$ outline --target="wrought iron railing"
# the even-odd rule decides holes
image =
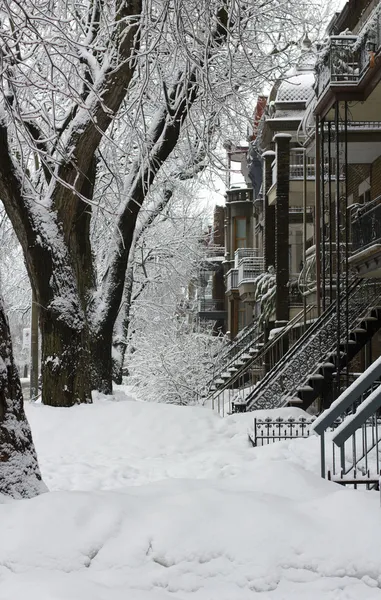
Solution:
[[[238,288],[238,269],[231,269],[227,272],[226,277],[226,292],[239,289]]]
[[[303,296],[298,286],[298,282],[296,281],[292,281],[289,290],[289,306],[291,307],[295,307],[302,306],[303,304]]]
[[[356,253],[369,247],[377,243],[381,243],[381,197],[380,197],[362,207],[352,209],[351,222],[352,254]]]
[[[246,410],[278,408],[286,405],[297,393],[298,388],[304,385],[309,375],[315,374],[318,369],[336,349],[340,330],[340,341],[346,341],[346,325],[352,328],[381,297],[381,282],[369,280],[354,280],[348,290],[348,299],[344,293],[340,297],[341,310],[338,318],[335,302],[327,309],[279,361],[275,366],[262,380],[246,399]],[[348,315],[345,314],[348,305]]]
[[[257,319],[241,333],[236,336],[235,340],[229,345],[227,349],[222,355],[222,364],[220,370],[229,366],[234,363],[234,361],[251,347],[262,340],[263,336],[259,321]]]
[[[292,439],[309,437],[311,431],[311,427],[315,421],[315,417],[307,418],[301,416],[297,419],[292,417],[286,418],[279,417],[275,419],[268,417],[264,419],[254,418],[253,429],[248,431],[248,437],[253,446],[261,446],[270,444],[279,441]]]
[[[320,436],[321,458],[321,475],[342,484],[350,484],[356,486],[363,483],[368,487],[377,487],[380,470],[381,422],[380,416],[381,398],[381,358],[379,358],[351,384],[328,409],[318,417],[312,427],[313,431]],[[326,433],[334,422],[338,426],[332,438],[332,452],[327,454],[326,449]]]
[[[238,412],[240,403],[244,404],[246,397],[257,383],[265,374],[269,370],[278,362],[285,350],[288,344],[297,339],[297,335],[292,336],[292,333],[299,332],[299,336],[304,330],[304,319],[306,316],[307,322],[307,327],[312,323],[315,316],[316,307],[312,306],[308,306],[305,313],[301,311],[254,355],[241,366],[240,366],[232,377],[210,395],[208,399],[213,409],[217,408],[218,412],[224,414],[226,405],[229,413],[233,409]]]
[[[329,46],[325,51],[317,65],[317,95],[319,97],[330,83],[334,85],[357,85],[367,71],[374,63],[374,54],[377,53],[381,45],[381,13],[377,5],[372,14],[365,24],[359,36],[351,35],[347,35],[331,36]]]
[[[244,332],[238,335],[235,340],[228,345],[216,358],[213,371],[213,375],[206,387],[206,393],[208,393],[212,385],[216,383],[216,381],[220,379],[222,374],[229,371],[230,367],[234,367],[231,371],[232,378],[237,370],[234,365],[240,362],[243,356],[253,349],[260,346],[259,344],[263,345],[263,337],[264,337],[261,325],[257,319],[249,327],[245,328]]]

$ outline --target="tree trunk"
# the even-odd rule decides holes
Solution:
[[[91,350],[91,388],[99,391],[105,394],[112,394],[112,333],[113,329],[111,324],[109,327],[105,327],[103,331],[92,338],[90,346]]]
[[[2,300],[0,297],[0,493],[16,498],[30,498],[47,490],[42,481],[35,450],[29,425],[24,412],[21,385],[13,357],[12,348],[8,323],[3,310]]]
[[[112,360],[112,377],[115,384],[121,385],[123,381],[123,367],[126,350],[126,343],[121,341],[117,342],[114,341],[113,345]]]
[[[42,375],[43,403],[52,406],[70,406],[81,403],[91,403],[90,364],[89,343],[87,329],[83,326],[76,329],[70,327],[54,313],[41,310],[40,319],[42,338]]]

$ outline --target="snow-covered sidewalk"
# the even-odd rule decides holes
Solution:
[[[381,513],[378,493],[347,490],[319,478],[319,446],[316,438],[277,443],[265,448],[251,449],[245,433],[253,415],[235,415],[221,419],[205,408],[147,404],[130,400],[120,390],[112,400],[97,398],[94,405],[63,409],[54,409],[37,405],[26,405],[45,482],[52,492],[28,501],[0,501],[0,600],[132,600],[182,600],[191,597],[197,600],[232,600],[249,599],[256,595],[262,600],[381,600]]]

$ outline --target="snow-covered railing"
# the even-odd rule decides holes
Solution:
[[[264,257],[257,257],[255,258],[245,258],[241,259],[238,269],[238,286],[245,283],[253,282],[264,270]]]
[[[227,407],[227,411],[240,412],[241,407],[245,408],[246,402],[245,398],[253,389],[258,382],[272,366],[278,362],[284,350],[284,346],[288,343],[288,337],[293,328],[302,327],[304,322],[304,312],[300,311],[285,327],[281,328],[275,336],[264,345],[260,342],[257,352],[254,352],[251,356],[247,356],[245,361],[239,361],[227,380],[219,382],[216,390],[210,395],[208,399],[211,405],[212,409],[217,409],[219,413],[223,415],[225,411],[225,403]],[[313,306],[308,306],[306,310],[307,319],[310,319],[315,309]],[[257,341],[262,342],[262,338]]]
[[[259,255],[259,249],[255,248],[238,248],[234,253],[234,268],[238,268],[240,261],[245,258],[257,258]]]
[[[337,337],[340,329],[340,335],[345,339],[346,317],[338,318],[335,303],[332,303],[327,309],[276,364],[272,369],[246,398],[246,409],[251,410],[277,408],[285,406],[297,396],[297,391],[305,385],[309,377],[318,373],[321,364],[327,361],[337,348]],[[377,305],[381,300],[381,285],[379,281],[365,280],[353,280],[349,287],[348,292],[344,292],[340,298],[341,312],[344,316],[348,307],[347,317],[349,328],[353,328],[369,311],[371,307]]]
[[[312,429],[320,437],[321,457],[321,475],[343,484],[351,484],[356,487],[359,483],[365,484],[369,487],[377,487],[378,477],[380,470],[380,456],[381,422],[380,416],[381,400],[381,356],[346,389],[330,407],[316,419]],[[329,470],[327,465],[326,444],[326,433],[335,422],[339,424],[332,438],[333,446]]]
[[[343,85],[348,86],[357,85],[369,68],[375,67],[375,61],[374,56],[378,53],[381,46],[381,16],[380,3],[375,8],[357,36],[352,34],[347,35],[341,34],[337,36],[331,36],[329,43],[321,54],[317,66],[317,96],[319,97],[330,83],[335,86],[339,86]]]
[[[298,418],[290,417],[286,419],[279,417],[275,419],[268,417],[264,419],[254,418],[253,429],[248,431],[248,437],[253,446],[261,446],[280,441],[291,439],[309,437],[311,431],[311,427],[315,421],[315,417],[307,418],[301,416]]]

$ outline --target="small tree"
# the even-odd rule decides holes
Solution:
[[[22,391],[20,381],[14,361],[9,326],[4,311],[2,298],[0,296],[0,493],[16,498],[29,498],[47,490],[42,481],[30,428],[24,412]]]

